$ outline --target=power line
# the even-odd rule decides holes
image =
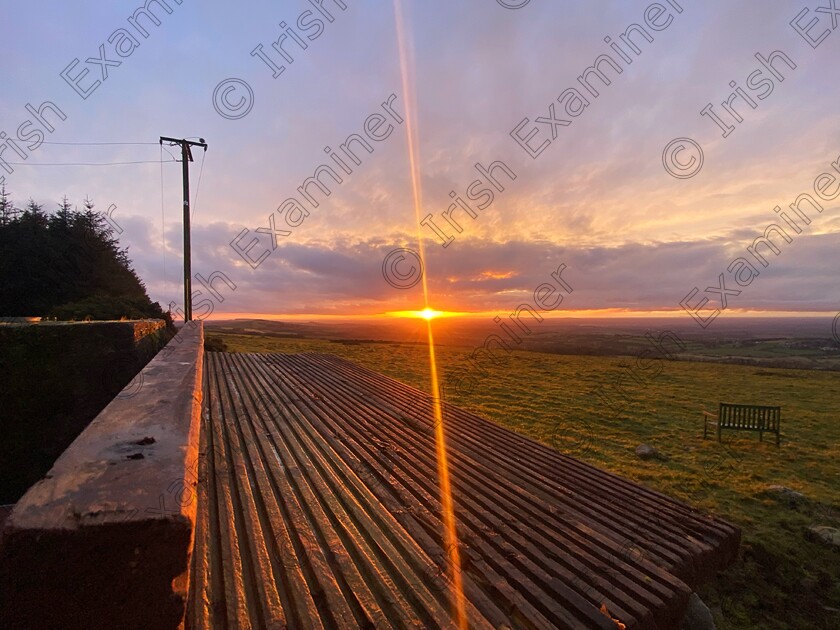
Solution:
[[[118,162],[96,163],[32,163],[22,162],[24,163],[7,162],[6,164],[14,166],[106,166],[121,165],[144,164],[153,164],[167,162],[173,162],[176,160],[156,161],[136,161]]]
[[[192,209],[192,216],[193,220],[197,208],[197,204],[200,190],[201,180],[203,172],[203,168],[206,155],[206,150],[202,155],[202,157],[195,195],[195,198]]]
[[[88,146],[118,145],[154,145],[159,143],[149,142],[62,142],[42,141],[41,144],[56,145]]]
[[[162,146],[161,144],[162,149],[172,158],[172,161],[179,161],[168,149],[168,148]],[[161,154],[161,158],[162,160],[162,156]]]

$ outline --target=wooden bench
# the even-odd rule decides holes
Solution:
[[[774,433],[776,437],[776,447],[780,445],[780,424],[781,406],[767,406],[732,404],[720,402],[718,414],[716,414],[703,410],[704,418],[704,439],[707,437],[709,426],[717,426],[718,441],[720,442],[722,429],[758,431],[762,442],[764,432]]]

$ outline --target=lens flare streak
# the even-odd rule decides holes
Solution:
[[[413,64],[413,48],[404,25],[402,0],[394,0],[395,17],[402,85],[405,98],[407,144],[417,233],[418,251],[426,271],[422,277],[424,307],[419,316],[426,320],[427,326],[435,434],[443,528],[443,539],[446,552],[452,611],[459,628],[466,630],[468,626],[462,580],[459,547],[449,475],[446,442],[446,434],[443,417],[432,327],[432,322],[436,312],[430,306],[427,278],[429,272],[421,230],[422,196],[417,145],[417,124],[415,108],[415,95],[410,74]]]

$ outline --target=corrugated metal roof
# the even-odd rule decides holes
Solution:
[[[448,556],[443,537],[431,400],[426,394],[332,355],[206,354],[198,513],[188,624],[192,628],[454,627],[450,601]],[[468,620],[471,628],[617,628],[600,607],[630,628],[669,628],[679,622],[693,586],[728,564],[736,555],[740,534],[733,526],[702,514],[670,498],[571,458],[468,412],[445,403],[448,455]]]

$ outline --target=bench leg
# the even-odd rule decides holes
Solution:
[[[760,442],[763,442],[763,431],[759,431],[760,435]]]

